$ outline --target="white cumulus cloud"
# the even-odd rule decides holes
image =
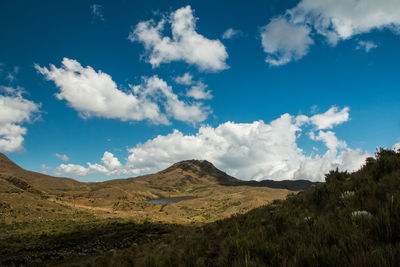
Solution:
[[[133,86],[132,89],[134,92],[142,97],[155,99],[153,100],[158,101],[162,100],[162,104],[165,110],[166,114],[173,117],[177,120],[194,123],[204,121],[207,117],[210,112],[211,112],[209,107],[204,107],[201,102],[188,103],[179,99],[177,95],[172,92],[172,87],[168,85],[165,81],[161,79],[156,76],[152,76],[152,77],[145,79],[145,84],[137,86]]]
[[[107,169],[114,170],[122,167],[122,165],[119,161],[113,154],[109,152],[105,152],[103,156],[102,161]]]
[[[45,67],[41,67],[35,64],[35,68],[48,80],[52,80],[61,91],[55,95],[60,100],[66,100],[71,107],[78,111],[82,118],[99,117],[111,119],[118,119],[122,121],[132,121],[149,120],[156,124],[170,124],[168,117],[172,117],[177,120],[193,123],[199,122],[205,120],[209,112],[208,108],[204,107],[199,102],[189,103],[179,99],[177,95],[173,93],[172,87],[168,86],[166,82],[156,76],[148,78],[144,78],[144,84],[135,86],[130,85],[131,91],[127,92],[121,91],[113,80],[111,76],[101,71],[96,71],[90,66],[84,67],[77,61],[72,59],[64,58],[62,62],[62,66],[59,68],[51,64],[49,69]]]
[[[333,151],[339,148],[346,148],[347,146],[346,142],[338,139],[333,131],[319,131],[317,135],[316,136],[314,132],[310,132],[309,137],[313,140],[319,141],[323,141],[324,142],[326,147],[331,150]]]
[[[189,90],[187,91],[186,96],[191,97],[195,99],[211,99],[212,97],[211,91],[209,90],[207,90],[207,85],[202,82],[199,82],[192,86],[191,86]]]
[[[320,130],[321,129],[331,129],[336,125],[341,124],[349,120],[349,109],[350,108],[346,107],[341,110],[338,109],[338,107],[334,106],[328,110],[324,113],[315,115],[310,118],[311,122]]]
[[[148,61],[153,67],[157,67],[162,63],[168,63],[174,61],[184,61],[191,65],[195,65],[204,71],[219,71],[228,68],[226,64],[226,60],[228,56],[224,45],[218,40],[211,40],[196,32],[196,21],[199,19],[194,17],[192,8],[189,6],[185,6],[171,13],[167,18],[162,19],[157,23],[153,20],[139,22],[129,35],[128,39],[133,42],[137,41],[143,44],[148,55]],[[172,36],[164,36],[164,32],[166,24],[170,24],[171,28]]]
[[[21,125],[25,123],[30,123],[36,118],[40,108],[40,105],[26,99],[22,95],[22,88],[16,88],[0,86],[0,151],[5,152],[18,152],[24,150],[23,146],[24,136],[27,132],[27,129]]]
[[[88,162],[87,167],[77,164],[61,164],[56,168],[54,173],[57,175],[68,175],[77,177],[86,176],[94,173],[101,174],[109,176],[116,175],[137,175],[139,171],[133,168],[128,168],[124,167],[116,157],[110,152],[106,151],[103,156],[101,160],[102,164],[95,163],[93,164]]]
[[[308,51],[308,47],[313,44],[312,35],[316,34],[324,36],[330,45],[335,45],[341,40],[349,39],[356,35],[370,32],[372,30],[390,29],[397,34],[400,33],[400,6],[398,0],[386,0],[382,1],[370,0],[302,0],[293,8],[286,11],[284,15],[278,17],[271,20],[269,24],[265,26],[261,32],[262,40],[262,44],[267,55],[267,62],[272,65],[283,65],[293,60],[297,60],[304,56]],[[287,34],[292,33],[296,35],[292,38]],[[292,40],[293,45],[285,43]],[[373,46],[369,46],[369,50],[373,48]]]
[[[142,144],[138,144],[127,150],[130,154],[125,164],[121,165],[116,159],[116,164],[109,165],[105,158],[110,158],[114,159],[113,155],[105,154],[102,159],[103,165],[88,163],[87,172],[107,174],[139,174],[158,171],[180,160],[195,159],[206,159],[213,163],[219,168],[238,178],[246,180],[256,180],[271,179],[275,180],[294,179],[307,179],[315,181],[322,181],[325,173],[332,169],[353,171],[359,168],[369,154],[358,149],[352,149],[348,147],[345,141],[338,139],[333,131],[325,131],[315,128],[311,117],[305,115],[295,116],[284,114],[278,118],[268,123],[261,121],[255,121],[251,123],[244,123],[226,122],[216,127],[206,126],[201,126],[196,134],[186,135],[177,130],[167,135],[160,135]],[[325,153],[306,155],[297,143],[300,134],[307,125],[312,126],[313,135],[309,135],[312,140],[323,142],[327,149]],[[332,126],[339,124],[331,121]],[[336,109],[336,113],[343,111]],[[326,129],[328,124],[324,124]]]
[[[56,169],[55,174],[58,175],[62,175],[81,176],[85,176],[89,174],[89,169],[84,167],[80,165],[74,164],[60,164]]]

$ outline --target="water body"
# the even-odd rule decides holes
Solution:
[[[181,201],[193,199],[195,197],[176,197],[174,198],[163,198],[147,200],[149,202],[153,204],[162,204],[164,205],[179,202]]]

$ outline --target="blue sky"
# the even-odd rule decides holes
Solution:
[[[358,168],[366,156],[372,155],[377,147],[391,147],[399,142],[400,91],[399,86],[400,4],[393,0],[379,1],[282,1],[192,1],[122,1],[2,1],[0,11],[0,28],[2,39],[0,43],[0,150],[26,169],[90,181],[132,176],[157,171],[176,161],[191,158],[207,159],[223,170],[242,179],[302,179],[321,180],[324,172],[335,167],[351,170]]]

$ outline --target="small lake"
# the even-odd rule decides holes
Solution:
[[[177,197],[173,198],[164,198],[154,199],[146,200],[149,202],[153,204],[162,204],[164,205],[178,202],[186,200],[194,199],[194,197]]]

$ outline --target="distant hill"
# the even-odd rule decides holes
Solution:
[[[283,199],[290,191],[298,191],[313,184],[302,181],[283,181],[279,182],[269,181],[257,182],[239,180],[218,169],[211,163],[205,160],[189,160],[178,162],[167,168],[157,173],[131,178],[110,180],[96,183],[89,183],[79,182],[73,179],[55,177],[25,170],[0,153],[0,202],[9,208],[4,219],[9,222],[39,219],[52,219],[62,217],[69,218],[78,211],[87,214],[84,216],[132,218],[142,220],[188,223],[212,221],[238,213],[242,213],[276,199]],[[161,198],[179,198],[188,196],[187,200],[160,208],[146,200]]]
[[[268,180],[263,180],[258,182],[256,181],[252,181],[242,182],[243,185],[254,186],[263,186],[271,188],[275,188],[286,189],[293,191],[300,191],[308,189],[313,186],[319,184],[319,182],[312,182],[308,180],[284,180],[280,181]]]
[[[246,186],[265,187],[283,189],[294,191],[299,191],[307,189],[318,183],[305,180],[289,180],[275,181],[271,180],[255,181],[244,181],[233,177],[218,169],[211,163],[205,160],[184,160],[176,163],[164,170],[157,173],[156,176],[162,176],[157,179],[152,176],[139,177],[135,179],[167,184],[173,183],[170,185],[177,187],[187,183],[217,183],[224,186]],[[186,176],[176,179],[181,176],[182,176],[183,172],[187,172]]]

